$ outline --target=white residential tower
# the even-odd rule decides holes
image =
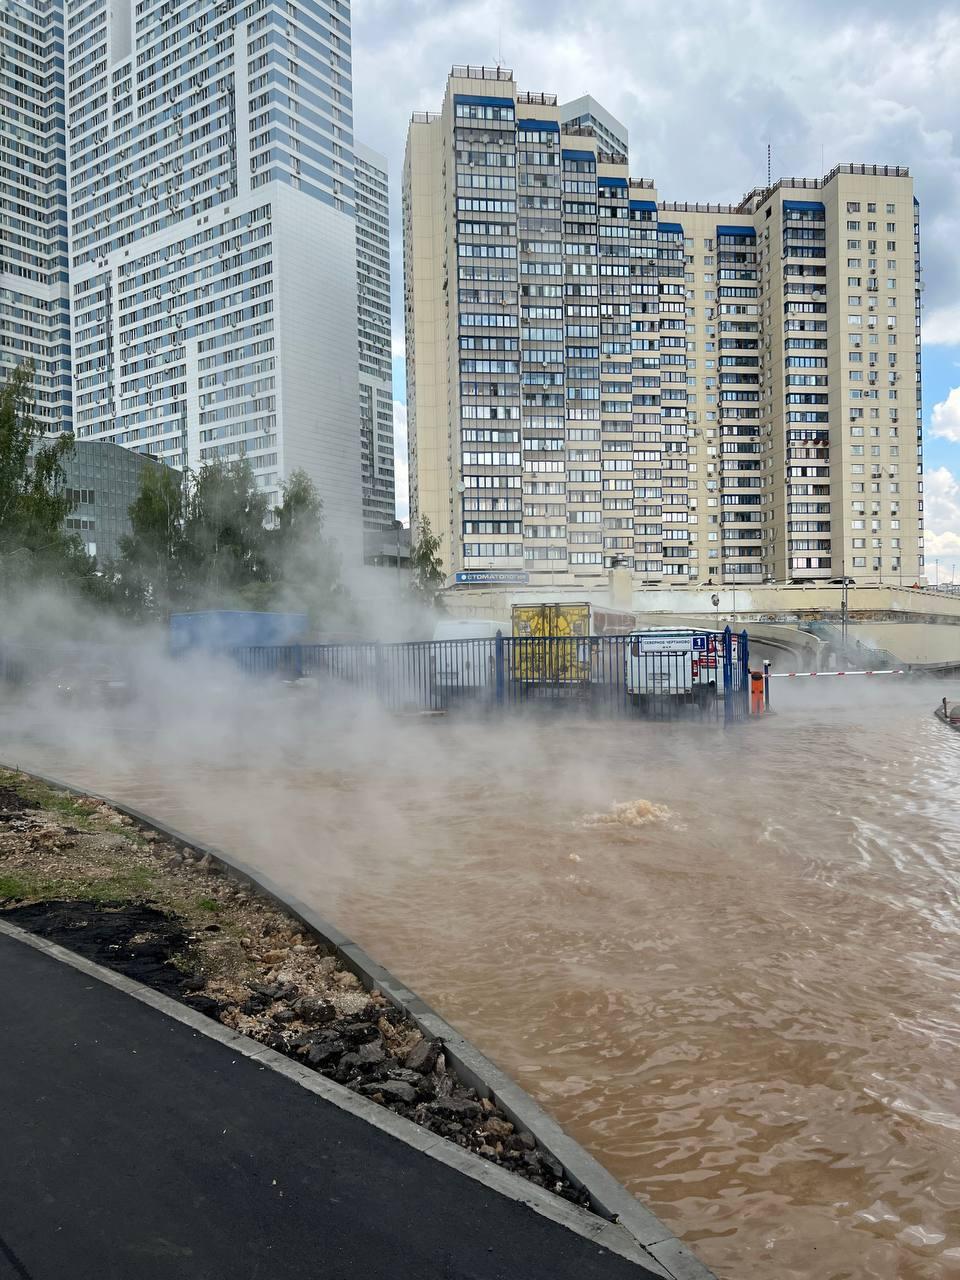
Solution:
[[[388,175],[386,158],[359,144],[355,145],[360,411],[363,517],[365,527],[372,530],[392,529],[395,518],[395,501],[391,321],[390,304],[390,245]]]
[[[0,379],[17,365],[32,362],[35,373],[35,415],[47,431],[69,430],[72,426],[71,403],[63,41],[63,6],[56,0],[6,0],[0,9],[0,227]]]
[[[349,556],[360,556],[360,437],[357,386],[356,234],[349,4],[336,0],[66,0],[66,29],[70,266],[76,433],[81,439],[106,439],[156,455],[174,466],[195,468],[212,459],[249,458],[260,484],[275,502],[284,478],[301,467],[318,483],[330,528]]]

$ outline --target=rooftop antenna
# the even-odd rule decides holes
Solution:
[[[768,190],[772,185],[772,164],[771,145],[768,141],[767,148],[767,184]]]

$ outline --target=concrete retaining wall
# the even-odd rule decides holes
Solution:
[[[885,649],[895,654],[901,662],[918,664],[960,662],[960,628],[956,625],[926,622],[905,621],[899,622],[850,623],[849,632],[854,638],[874,647]]]
[[[511,604],[571,600],[630,609],[642,615],[711,615],[717,612],[711,597],[718,595],[720,616],[767,615],[769,619],[826,612],[839,614],[843,592],[839,585],[795,586],[773,584],[747,587],[703,586],[669,589],[634,589],[628,603],[621,598],[615,584],[599,577],[588,583],[492,587],[460,587],[446,590],[442,595],[443,606],[454,616],[491,618],[509,625]],[[960,595],[895,586],[852,586],[847,591],[850,615],[898,615],[960,621]]]

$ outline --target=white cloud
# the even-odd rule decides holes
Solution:
[[[933,406],[931,424],[931,434],[948,440],[954,443],[960,443],[960,386],[950,390],[945,400]],[[960,341],[960,333],[957,340]]]
[[[632,172],[656,179],[661,199],[731,201],[766,179],[766,143],[772,144],[774,175],[817,175],[843,161],[910,165],[921,207],[921,242],[925,268],[924,341],[960,344],[960,163],[960,12],[955,0],[807,0],[785,37],[784,8],[774,0],[720,0],[698,7],[694,25],[685,6],[625,4],[620,0],[594,0],[587,10],[570,0],[513,0],[356,0],[353,6],[354,104],[357,137],[389,155],[393,205],[392,250],[395,279],[401,277],[400,188],[405,137],[412,110],[439,108],[451,63],[497,63],[499,47],[523,89],[558,93],[561,102],[591,92],[630,128]],[[898,233],[898,256],[912,256],[912,234]]]
[[[407,421],[407,406],[403,403],[394,399],[393,409],[394,413],[395,492],[396,510],[397,517],[405,524],[409,522],[408,444]]]
[[[951,578],[954,564],[960,564],[960,482],[955,474],[945,465],[926,472],[924,480],[925,534],[925,553],[928,580],[931,575],[930,569],[935,560],[941,563],[940,581]]]
[[[960,305],[941,307],[922,319],[922,337],[925,345],[943,345],[947,346],[960,345]]]

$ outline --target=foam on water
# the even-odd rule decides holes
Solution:
[[[608,811],[588,814],[581,819],[580,825],[585,828],[598,828],[609,827],[629,829],[641,828],[656,823],[667,823],[673,816],[668,806],[644,799],[613,804]]]

